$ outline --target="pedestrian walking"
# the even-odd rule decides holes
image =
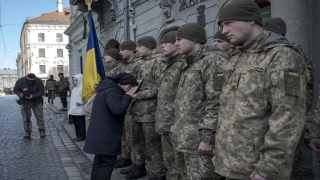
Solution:
[[[68,111],[67,108],[67,93],[70,87],[68,86],[70,86],[69,81],[65,78],[63,73],[60,73],[58,74],[60,79],[59,83],[59,87],[58,91],[60,95],[60,98],[63,104],[63,108],[59,110],[62,111]]]
[[[83,112],[83,107],[84,103],[82,100],[82,83],[83,75],[81,74],[77,74],[72,78],[73,82],[73,87],[69,105],[69,109],[68,113],[71,117],[72,118],[76,133],[76,138],[73,140],[77,142],[80,141],[84,141],[86,138],[86,125],[85,116]]]
[[[45,87],[48,92],[48,103],[54,104],[55,94],[56,88],[58,85],[57,81],[53,79],[53,75],[50,75],[50,78],[46,81],[46,85]],[[50,101],[51,99],[51,103]]]
[[[38,128],[40,135],[41,139],[45,137],[45,124],[43,114],[43,102],[44,86],[42,80],[32,73],[28,73],[25,77],[19,78],[15,84],[14,89],[14,93],[19,97],[22,102],[21,107],[21,113],[22,115],[25,133],[24,138],[26,138],[30,137],[30,133],[32,132],[32,124],[30,120],[31,116],[31,108],[36,119]]]
[[[117,162],[117,155],[121,155],[121,139],[126,111],[130,104],[134,93],[137,89],[137,81],[133,75],[126,73],[121,73],[115,76],[108,76],[107,79],[100,81],[96,88],[97,93],[94,100],[92,110],[90,123],[88,129],[86,142],[83,150],[87,153],[95,154],[91,175],[91,180],[109,180],[115,165]]]

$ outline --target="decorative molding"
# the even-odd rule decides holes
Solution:
[[[162,10],[163,8],[162,12],[168,19],[164,22],[169,23],[175,20],[175,7],[174,5],[176,1],[174,0],[161,0],[161,3],[160,1],[159,5]]]
[[[34,61],[36,62],[34,63],[39,64],[47,64],[49,61],[45,59],[39,59]]]
[[[205,13],[204,15],[205,9],[205,5],[201,5],[197,7],[197,9],[199,16],[197,16],[197,23],[204,27],[205,27]]]
[[[52,62],[58,65],[62,65],[66,63],[66,61],[65,60],[60,58],[61,59],[57,59]]]

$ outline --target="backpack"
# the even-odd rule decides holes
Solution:
[[[70,90],[70,83],[68,78],[65,78],[67,82],[67,86],[68,86],[66,89],[66,90]]]

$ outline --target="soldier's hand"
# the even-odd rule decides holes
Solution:
[[[210,144],[206,144],[205,142],[201,141],[201,143],[199,145],[198,149],[198,153],[212,154],[213,150],[213,148],[214,146]]]
[[[309,144],[309,147],[316,152],[320,152],[320,138],[315,137],[313,138],[312,138]]]
[[[250,178],[252,180],[267,180],[267,179],[258,174],[255,170],[251,173]]]
[[[172,125],[170,128],[170,132],[173,133],[175,129],[175,125]]]
[[[96,87],[97,87],[99,83],[94,83],[94,89],[96,89]]]
[[[213,165],[215,166],[215,157],[213,157],[212,160]]]

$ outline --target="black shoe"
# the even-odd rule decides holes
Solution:
[[[132,179],[136,179],[144,176],[148,173],[146,173],[145,163],[144,163],[140,165],[137,165],[129,174],[125,175],[125,179],[129,180]]]
[[[87,139],[83,138],[74,138],[73,140],[76,142],[85,141]]]
[[[121,168],[126,167],[132,165],[132,162],[130,158],[122,158],[121,160],[116,163],[115,168]]]
[[[58,111],[68,111],[67,108],[62,108]]]
[[[29,138],[31,135],[31,131],[30,133],[27,131],[25,131],[24,139],[25,138]]]
[[[45,130],[39,130],[40,136],[40,138],[45,138],[46,134],[45,135]]]
[[[54,104],[53,101],[54,100],[51,100],[51,104]]]
[[[133,171],[133,169],[138,165],[134,164],[132,166],[126,169],[122,169],[120,170],[120,174],[128,174]],[[120,159],[120,161],[121,161],[121,160]]]

